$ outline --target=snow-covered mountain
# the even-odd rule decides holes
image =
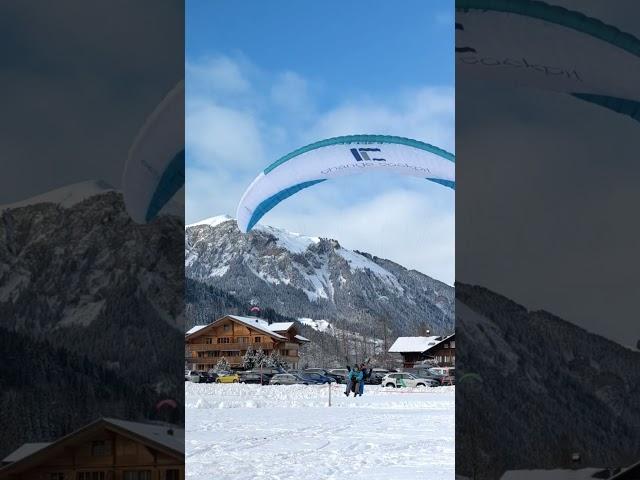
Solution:
[[[272,308],[280,314],[296,318],[305,317],[316,319],[337,320],[356,326],[385,321],[391,332],[408,335],[415,334],[427,327],[438,333],[450,332],[453,328],[453,288],[414,270],[409,270],[393,262],[364,253],[343,248],[336,240],[302,235],[267,226],[258,226],[247,235],[242,234],[237,227],[235,220],[227,216],[219,216],[188,225],[185,232],[185,272],[188,277],[216,287],[237,297],[242,301]]]
[[[545,311],[530,311],[507,298],[482,287],[456,283],[456,335],[458,384],[456,394],[456,420],[457,472],[475,478],[499,478],[504,470],[539,469],[574,469],[571,459],[572,452],[580,452],[583,466],[624,466],[636,461],[640,446],[640,354],[585,330]],[[474,374],[466,380],[462,380],[468,372]]]
[[[115,190],[111,185],[102,180],[89,180],[68,185],[22,200],[10,204],[0,205],[0,211],[44,203],[49,203],[57,205],[64,208],[68,208],[90,197]]]
[[[153,224],[144,226],[133,223],[125,211],[121,194],[102,182],[82,182],[1,208],[0,216],[0,312],[7,312],[1,323],[11,328],[27,330],[32,333],[50,329],[72,326],[87,326],[108,313],[113,304],[124,299],[144,305],[152,314],[181,329],[182,316],[175,309],[180,308],[183,300],[177,297],[183,274],[182,268],[175,269],[175,255],[181,253],[181,237],[170,238],[170,231],[180,232],[179,220],[174,217],[163,217]]]
[[[179,402],[183,399],[182,360],[184,352],[182,320],[184,306],[183,223],[179,217],[164,216],[147,225],[136,225],[125,211],[122,194],[100,182],[83,182],[0,208],[0,350],[5,354],[0,370],[0,410],[12,413],[0,417],[0,457],[22,443],[56,438],[101,416],[141,419],[155,415],[151,407],[161,398],[174,398]],[[24,372],[29,372],[29,381],[25,381]]]

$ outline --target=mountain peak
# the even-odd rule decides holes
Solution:
[[[193,227],[202,225],[206,225],[214,227],[221,224],[235,219],[228,215],[224,214],[222,215],[214,216],[186,225],[185,228]]]
[[[102,180],[88,180],[67,185],[49,191],[17,202],[0,206],[0,211],[32,205],[44,203],[51,203],[60,205],[61,207],[68,208],[90,197],[111,191],[115,191],[114,187]]]

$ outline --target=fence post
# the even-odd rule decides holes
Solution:
[[[331,386],[331,382],[328,382],[329,394],[329,399],[328,406],[331,407],[331,390],[332,390]]]

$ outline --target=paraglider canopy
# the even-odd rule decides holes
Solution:
[[[138,134],[130,150],[123,177],[123,191],[126,209],[133,220],[139,223],[146,223],[154,219],[157,215],[184,185],[185,172],[184,119],[184,83],[182,80],[163,100],[148,118]]]
[[[638,88],[640,73],[640,40],[634,36],[581,13],[535,0],[457,0],[456,5],[456,68],[462,78],[473,79],[563,93],[630,117],[640,121],[640,94]]]
[[[455,156],[445,150],[423,142],[401,137],[378,135],[352,135],[327,139],[308,145],[286,155],[264,169],[255,179],[248,188],[241,199],[237,209],[237,220],[240,230],[246,233],[269,211],[279,203],[303,189],[307,188],[329,179],[344,176],[361,174],[370,171],[381,171],[400,175],[420,177],[450,188],[455,189]]]

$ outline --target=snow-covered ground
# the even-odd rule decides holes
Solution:
[[[328,407],[328,386],[273,386],[226,384],[198,384],[187,382],[185,386],[186,414],[186,479],[251,480],[255,479],[276,480],[325,480],[342,478],[424,480],[453,480],[455,463],[454,387],[403,389],[386,389],[376,386],[367,386],[363,397],[344,397],[343,386],[334,386],[332,392],[332,406]]]

